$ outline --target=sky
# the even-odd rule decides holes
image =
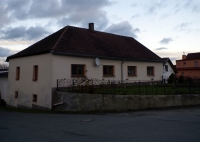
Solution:
[[[118,0],[0,0],[0,62],[5,61],[6,57],[16,53],[28,47],[38,41],[51,34],[68,25],[84,28],[88,28],[88,23],[93,22],[94,24],[95,30],[99,31],[112,33],[120,35],[129,36],[134,38],[155,53],[162,58],[165,57],[169,57],[174,64],[176,60],[181,59],[182,55],[194,52],[200,52],[200,0]]]

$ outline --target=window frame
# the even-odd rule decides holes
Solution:
[[[16,80],[20,80],[20,67],[16,67]]]
[[[198,61],[194,61],[194,66],[197,67],[198,67]]]
[[[33,68],[33,79],[31,80],[36,81],[38,80],[38,65],[34,65]]]
[[[83,64],[71,64],[71,77],[85,77],[86,76],[86,72],[85,74],[86,70],[86,66]],[[79,68],[78,67],[81,67],[83,69],[82,74],[79,74]],[[76,74],[73,74],[73,66],[75,66],[76,68]]]
[[[127,70],[128,76],[137,76],[137,66],[127,66]],[[130,73],[129,75],[129,69],[134,69],[134,74]]]
[[[155,71],[154,66],[147,66],[147,76],[154,76],[155,75]],[[148,69],[151,68],[152,68],[152,74],[149,74],[149,73]]]
[[[103,65],[103,77],[113,77],[115,73],[115,70],[114,65]],[[111,75],[110,73],[105,74],[104,72],[106,68],[106,72],[111,72],[109,70],[110,66],[112,68],[111,73],[112,71]]]

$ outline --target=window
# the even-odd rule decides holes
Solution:
[[[168,65],[165,65],[165,69],[168,73]]]
[[[16,70],[16,80],[19,80],[20,78],[20,67],[17,67]]]
[[[153,75],[154,75],[154,67],[150,66],[148,66],[147,69],[147,75],[150,75],[148,76]]]
[[[104,65],[103,68],[103,76],[114,76],[114,66],[108,65]]]
[[[15,96],[13,97],[18,98],[18,91],[15,91]]]
[[[195,67],[198,67],[198,61],[195,61]]]
[[[37,95],[35,94],[33,94],[33,101],[32,99],[33,102],[37,102]]]
[[[183,66],[187,65],[186,64],[186,62],[183,62]]]
[[[136,76],[136,66],[128,66],[128,76]]]
[[[38,79],[38,65],[34,65],[33,68],[33,81],[37,81]]]
[[[85,68],[85,65],[81,65],[73,64],[71,66],[71,75],[74,77],[81,77],[85,76],[85,70],[84,72]]]

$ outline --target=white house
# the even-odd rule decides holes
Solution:
[[[155,80],[162,80],[163,60],[158,56],[133,38],[114,34],[97,31],[94,30],[94,24],[90,23],[88,29],[67,26],[16,54],[8,57],[7,60],[9,64],[8,90],[7,105],[17,107],[22,107],[46,109],[51,109],[52,107],[53,95],[57,85],[57,79],[72,79],[78,77],[84,77],[95,78],[101,80],[117,80],[121,81],[126,80],[137,80],[145,81],[154,79]]]
[[[0,69],[0,99],[4,100],[6,103],[7,97],[7,92],[8,78],[8,70],[6,69]]]
[[[175,67],[169,58],[162,58],[164,62],[163,63],[163,83],[167,83],[168,81],[169,76],[173,73],[175,75],[177,72]]]

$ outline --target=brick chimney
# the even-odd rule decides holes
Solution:
[[[186,59],[185,51],[184,53],[183,51],[182,60]]]
[[[88,27],[89,25],[88,29],[89,28],[90,31],[94,31],[94,23],[89,23]]]

